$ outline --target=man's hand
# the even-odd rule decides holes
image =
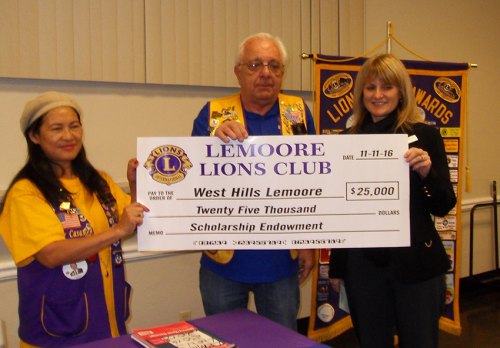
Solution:
[[[298,250],[299,278],[299,284],[301,284],[306,280],[310,273],[314,264],[315,260],[315,251],[312,249],[300,249],[302,250]]]
[[[227,143],[230,139],[237,140],[242,142],[248,137],[248,133],[246,129],[240,122],[236,121],[225,121],[216,129],[214,134],[224,142]]]

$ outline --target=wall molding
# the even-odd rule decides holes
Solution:
[[[461,210],[462,214],[466,213],[470,213],[471,210],[474,205],[479,204],[490,203],[493,201],[492,197],[478,197],[480,198],[475,198],[471,199],[463,200],[461,204]],[[497,201],[498,199],[499,201],[500,197],[497,197]]]
[[[124,249],[124,259],[128,262],[136,262],[151,259],[170,257],[182,254],[198,252],[199,251],[184,251],[174,252],[170,251],[160,252],[139,252],[135,243],[128,245],[125,242]],[[0,282],[17,279],[17,270],[12,260],[0,261]],[[479,204],[488,203],[492,201],[491,197],[481,197],[479,198],[470,199],[462,201],[461,208],[462,215],[469,213],[475,204]],[[125,189],[127,185],[120,183],[119,185]],[[4,191],[0,192],[0,199],[3,197]],[[463,234],[463,227],[462,232]]]
[[[129,263],[134,262],[160,258],[172,257],[185,254],[199,252],[195,251],[163,252],[141,252],[134,248],[130,247],[128,248],[124,248],[124,253],[123,253],[125,261]],[[5,261],[0,261],[0,282],[12,280],[17,279],[17,268],[12,260],[7,260]]]

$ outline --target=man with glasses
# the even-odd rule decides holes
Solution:
[[[260,33],[248,37],[240,44],[235,63],[234,71],[240,86],[240,93],[208,102],[202,109],[194,122],[192,136],[216,136],[225,142],[236,139],[242,142],[250,135],[280,135],[315,134],[315,127],[311,113],[302,98],[280,93],[287,60],[286,50],[280,39],[266,33]],[[313,265],[314,254],[313,250],[210,250],[202,253],[200,272],[200,290],[206,315],[247,307],[250,291],[254,294],[255,305],[258,313],[285,326],[296,330],[300,296],[299,285],[307,278]]]

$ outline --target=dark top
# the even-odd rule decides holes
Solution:
[[[450,262],[435,226],[431,215],[444,216],[456,205],[456,197],[451,183],[447,159],[443,141],[439,132],[435,127],[423,123],[419,123],[414,125],[409,135],[414,135],[419,139],[408,146],[413,147],[418,147],[428,152],[432,162],[432,167],[427,177],[423,179],[415,172],[410,169],[410,225],[411,247],[383,248],[368,248],[363,250],[366,256],[376,264],[382,267],[392,267],[398,280],[405,282],[416,282],[428,279],[446,272],[450,267]],[[375,124],[370,117],[367,117],[360,132],[364,134],[380,134],[403,133],[399,131],[394,131],[396,115],[392,114]],[[330,278],[344,278],[346,271],[346,264],[349,257],[349,249],[333,249],[330,261]]]

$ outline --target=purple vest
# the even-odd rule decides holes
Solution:
[[[66,265],[50,269],[45,267],[35,260],[25,267],[18,267],[19,316],[20,320],[19,337],[24,341],[33,345],[45,347],[65,347],[105,338],[111,337],[111,332],[105,300],[103,284],[99,258],[97,254],[90,258],[70,265]],[[114,293],[116,320],[120,335],[127,334],[125,322],[129,315],[129,308],[130,286],[125,280],[121,244],[120,240],[111,246],[112,256],[108,266],[112,270]],[[66,239],[81,238],[95,234],[89,222],[75,206],[63,207],[64,203],[60,206],[52,206],[63,226]],[[108,219],[109,226],[114,225],[118,220],[116,206],[101,205]]]

